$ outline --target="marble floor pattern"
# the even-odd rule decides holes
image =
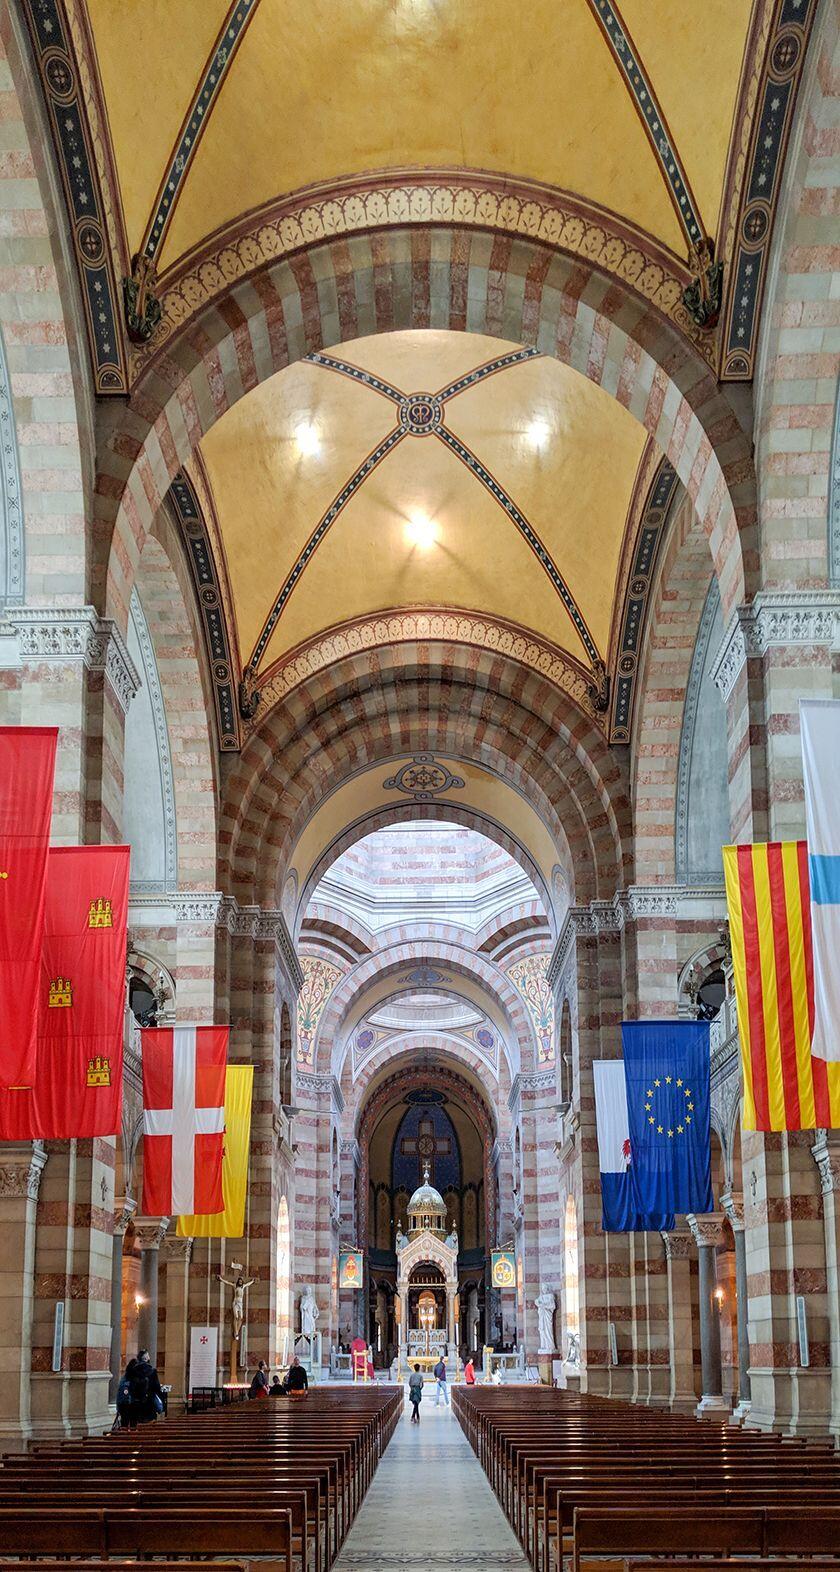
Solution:
[[[509,1572],[509,1568],[528,1570],[529,1563],[510,1528],[493,1493],[450,1408],[435,1408],[433,1396],[426,1390],[421,1407],[421,1424],[414,1427],[406,1410],[381,1461],[364,1502],[334,1566],[334,1572],[439,1572],[446,1568],[481,1568],[485,1572]]]

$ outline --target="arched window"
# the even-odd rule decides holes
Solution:
[[[276,1252],[276,1303],[277,1349],[276,1358],[278,1363],[285,1363],[292,1353],[291,1271],[291,1249],[289,1213],[287,1200],[284,1195],[279,1202],[277,1224]]]
[[[285,1106],[290,1106],[292,1101],[292,1050],[291,1021],[288,1006],[284,1003],[281,1011],[280,1042],[279,1091],[280,1102]]]
[[[578,1235],[575,1200],[570,1193],[566,1203],[564,1229],[564,1279],[565,1357],[579,1348],[580,1324],[578,1245]]]

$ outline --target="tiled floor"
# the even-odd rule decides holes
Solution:
[[[335,1572],[439,1572],[446,1568],[481,1568],[485,1572],[507,1572],[511,1568],[528,1570],[529,1564],[506,1521],[494,1495],[450,1408],[436,1408],[428,1390],[423,1397],[420,1426],[411,1426],[406,1411],[377,1470],[367,1496],[335,1564]]]

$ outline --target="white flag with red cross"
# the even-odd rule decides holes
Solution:
[[[222,1173],[225,1085],[229,1028],[185,1025],[167,1029],[151,1028],[141,1032],[143,1085],[143,1213],[148,1216],[211,1215],[223,1211]]]

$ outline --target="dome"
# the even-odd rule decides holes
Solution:
[[[445,1232],[447,1209],[441,1194],[430,1184],[430,1172],[428,1161],[424,1166],[422,1185],[413,1193],[408,1203],[409,1236],[425,1229],[441,1234]]]

